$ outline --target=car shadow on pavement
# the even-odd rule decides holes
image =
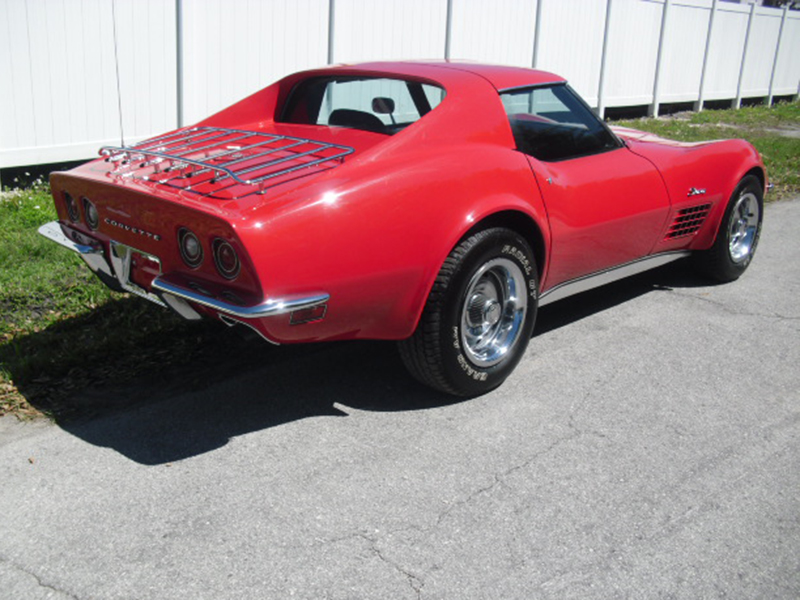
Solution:
[[[200,364],[191,364],[159,372],[154,379],[133,381],[80,392],[76,402],[88,408],[78,418],[60,419],[57,424],[67,431],[93,445],[111,448],[132,460],[145,465],[165,464],[210,452],[227,444],[234,437],[313,417],[347,418],[349,409],[368,411],[400,411],[423,410],[464,401],[429,389],[416,382],[406,373],[393,342],[347,342],[277,347],[256,340],[243,342],[242,348],[233,354],[224,347],[206,354]],[[542,308],[534,336],[552,331],[656,290],[708,286],[708,281],[694,276],[683,265],[669,266],[593,290]]]
[[[347,417],[350,409],[370,411],[399,411],[422,410],[461,401],[428,389],[410,378],[405,372],[393,342],[344,342],[288,348],[271,348],[261,355],[265,362],[242,371],[228,356],[220,355],[216,364],[205,365],[202,374],[187,367],[161,376],[160,380],[84,392],[85,403],[102,407],[103,398],[128,408],[88,418],[66,420],[58,424],[65,430],[94,445],[111,448],[138,463],[150,465],[169,463],[205,453],[224,446],[231,438],[313,417]],[[133,396],[132,402],[118,396]]]

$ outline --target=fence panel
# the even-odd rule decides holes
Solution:
[[[338,63],[371,60],[429,58],[440,58],[444,56],[447,14],[447,0],[383,0],[379,2],[372,0],[335,0],[334,42],[333,60]]]
[[[183,2],[183,124],[191,124],[249,95],[288,73],[307,68],[322,66],[327,62],[329,4],[328,0],[294,0],[290,2],[266,2],[242,0],[192,0]]]
[[[742,98],[767,96],[769,90],[769,84],[782,14],[777,10],[756,8],[745,61],[742,88]]]
[[[798,60],[800,53],[800,14],[793,11],[788,11],[781,39],[781,46],[777,61],[775,77],[773,88],[773,95],[796,95],[799,90],[798,83],[800,79],[800,60]]]
[[[0,167],[67,160],[92,155],[101,144],[120,142],[120,125],[114,52],[112,4],[102,0],[85,0],[75,2],[0,0],[0,36],[6,39],[0,43],[0,71],[10,93],[0,94]],[[167,0],[116,0],[118,46],[123,120],[123,130],[128,138],[140,138],[169,128],[173,125],[175,112],[174,3]]]
[[[632,106],[649,104],[652,100],[656,61],[663,3],[637,0],[613,0],[607,55],[605,83],[606,106]]]
[[[705,100],[715,100],[735,98],[744,45],[747,31],[750,9],[748,5],[736,5],[731,3],[719,2],[709,53],[705,85]]]
[[[669,14],[664,42],[665,47],[661,72],[661,92],[659,102],[684,102],[697,100],[702,72],[702,60],[709,23],[711,2],[701,2],[673,2]]]
[[[606,7],[605,2],[586,2],[582,0],[541,0],[543,3],[540,12],[542,21],[539,25],[540,36],[538,61],[536,67],[557,73],[565,77],[587,102],[593,105],[597,103],[597,96]]]
[[[451,56],[456,58],[527,67],[532,66],[537,0],[453,0],[453,16],[451,34]]]
[[[700,102],[704,52],[709,47],[701,100],[765,97],[797,94],[800,77],[800,12],[717,2],[710,42],[706,43],[713,0],[670,0],[659,69],[659,41],[666,0],[269,0],[0,0],[0,79],[6,86],[0,97],[0,168],[91,157],[100,145],[141,139],[200,119],[244,97],[288,73],[328,63],[414,58],[442,58],[449,49],[449,56],[503,64],[537,67],[564,75],[590,104],[603,107],[647,105],[656,113],[660,102]]]

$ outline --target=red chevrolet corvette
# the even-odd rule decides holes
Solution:
[[[100,279],[115,290],[134,293],[172,309],[189,320],[208,317],[251,328],[272,343],[289,343],[370,338],[398,340],[402,359],[414,377],[438,390],[457,395],[478,395],[501,384],[522,357],[532,333],[538,306],[689,255],[703,272],[720,281],[739,278],[753,258],[761,227],[767,174],[755,148],[740,139],[686,145],[632,130],[608,128],[558,75],[529,69],[447,62],[395,62],[332,67],[293,74],[201,122],[128,147],[102,147],[99,159],[50,177],[59,221],[42,226],[40,233],[79,254]]]

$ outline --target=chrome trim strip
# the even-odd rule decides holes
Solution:
[[[327,293],[319,293],[307,296],[272,299],[268,299],[259,304],[250,306],[240,306],[203,295],[193,290],[177,285],[166,280],[163,276],[159,276],[152,282],[152,289],[162,294],[169,294],[232,316],[245,319],[252,319],[268,317],[284,314],[301,309],[310,308],[328,301],[330,297]]]
[[[553,81],[534,84],[528,84],[498,89],[497,92],[500,94],[511,92],[537,88],[554,86],[559,85],[566,85],[568,82],[565,80],[557,80]]]
[[[625,264],[595,273],[557,285],[540,295],[539,306],[543,306],[564,298],[584,292],[624,278],[656,268],[690,255],[691,251],[676,251],[662,253],[644,257]]]
[[[102,254],[102,248],[79,244],[70,239],[64,234],[58,221],[51,221],[38,228],[38,233],[48,239],[79,254],[83,255]]]

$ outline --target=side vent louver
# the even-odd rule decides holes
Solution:
[[[689,236],[695,234],[700,228],[708,215],[711,205],[710,203],[700,205],[679,210],[665,237],[668,240]]]

